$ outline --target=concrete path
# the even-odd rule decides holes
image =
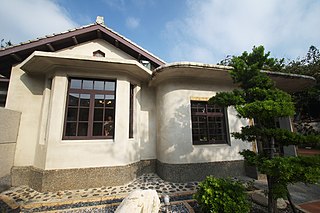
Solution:
[[[298,184],[290,185],[288,188],[292,197],[292,201],[297,205],[307,212],[314,213],[320,213],[320,186],[315,184],[308,184],[308,185],[301,183],[296,183]],[[259,180],[255,181],[255,186],[260,189],[264,190],[267,189],[267,184],[266,180]]]

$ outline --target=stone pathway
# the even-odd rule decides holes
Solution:
[[[121,203],[121,199],[135,189],[153,189],[157,191],[160,196],[167,194],[176,194],[196,191],[196,188],[199,182],[179,183],[174,183],[165,181],[158,177],[156,174],[150,173],[141,176],[132,182],[121,186],[94,188],[75,190],[69,190],[53,192],[48,192],[42,193],[34,190],[26,186],[15,187],[0,194],[0,200],[2,200],[13,208],[24,207],[28,208],[45,205],[67,204],[82,201],[91,202],[99,200],[103,198],[114,199],[118,198]]]

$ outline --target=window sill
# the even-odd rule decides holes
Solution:
[[[95,143],[93,144],[100,143],[105,143],[110,144],[108,143],[112,144],[114,143],[114,139],[83,139],[79,140],[81,139],[75,140],[76,139],[71,140],[65,139],[60,142],[62,143],[70,143],[85,144],[85,143],[90,144]]]
[[[223,142],[219,143],[208,143],[210,142],[204,143],[202,143],[198,142],[200,143],[195,142],[191,145],[198,147],[205,146],[232,146],[228,143],[225,142],[221,143]]]
[[[215,145],[228,144],[226,141],[193,141],[193,145]]]

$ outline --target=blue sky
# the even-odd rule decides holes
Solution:
[[[184,61],[192,61],[206,63],[217,63],[228,55],[237,55],[246,50],[249,51],[255,45],[264,45],[267,50],[271,52],[274,57],[294,59],[305,55],[310,45],[320,48],[320,0],[89,0],[0,0],[0,39],[11,40],[13,44],[49,34],[56,33],[95,22],[97,15],[104,16],[106,25],[167,62]]]

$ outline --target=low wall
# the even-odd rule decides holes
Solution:
[[[12,167],[12,186],[26,185],[38,191],[43,192],[76,189],[92,188],[106,186],[114,186],[123,185],[132,181],[143,174],[148,173],[155,173],[156,161],[154,160],[145,160],[125,166],[107,167],[83,168],[75,169],[46,170],[39,169],[31,166],[25,167]]]
[[[157,175],[164,180],[172,182],[183,182],[200,181],[204,180],[207,176],[211,175],[217,177],[228,177],[243,176],[245,175],[244,164],[244,160],[239,160],[235,161],[227,161],[219,162],[203,163],[181,164],[171,164],[163,163],[157,160]]]
[[[75,189],[93,188],[105,186],[117,186],[129,183],[143,174],[150,173],[157,173],[162,180],[173,182],[183,182],[200,181],[204,180],[206,176],[212,175],[216,177],[232,177],[245,175],[243,160],[208,163],[182,164],[166,164],[156,160],[144,160],[124,166],[87,168],[50,170],[43,170],[31,166],[25,167],[12,167],[12,186],[26,185],[38,191],[43,192],[66,190]]]
[[[13,165],[14,156],[15,152],[15,148],[17,137],[20,120],[21,113],[16,111],[10,110],[0,107],[0,164],[0,192],[7,189],[11,186],[11,179],[10,172]]]

